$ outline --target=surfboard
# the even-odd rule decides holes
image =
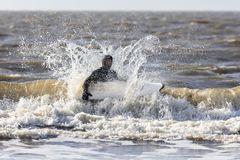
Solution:
[[[130,84],[124,81],[113,81],[111,82],[106,82],[98,83],[89,87],[89,92],[94,96],[89,97],[90,100],[101,100],[107,98],[116,98],[120,99],[124,98],[128,96],[141,96],[150,95],[156,92],[158,92],[165,86],[161,83],[155,83],[144,81],[146,82],[138,83],[130,83]]]

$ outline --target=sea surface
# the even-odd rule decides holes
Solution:
[[[0,11],[0,159],[114,159],[235,159],[239,159],[240,123],[240,12],[234,12],[13,12]],[[97,102],[85,102],[81,100],[81,86],[85,78],[94,70],[101,66],[101,59],[108,54],[113,56],[113,68],[118,74],[119,78],[127,81],[125,98],[107,98]],[[164,83],[167,91],[163,93],[155,92],[149,95],[139,96],[141,86],[145,81],[153,83]]]

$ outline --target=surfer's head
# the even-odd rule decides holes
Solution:
[[[109,68],[110,69],[112,65],[112,63],[113,57],[110,55],[106,55],[102,60],[102,66],[105,67]]]

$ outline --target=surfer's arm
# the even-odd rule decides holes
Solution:
[[[82,99],[84,100],[88,100],[89,98],[87,97],[92,96],[91,92],[90,94],[88,90],[91,83],[96,83],[97,81],[97,76],[96,72],[93,72],[85,81],[83,85],[83,92]]]
[[[97,70],[93,72],[92,73],[85,81],[83,85],[83,92],[85,93],[89,93],[88,90],[89,87],[91,83],[96,83],[98,80],[98,71]]]

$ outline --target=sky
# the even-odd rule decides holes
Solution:
[[[240,11],[240,0],[0,0],[0,10],[64,10],[64,11],[68,10],[87,11]]]

